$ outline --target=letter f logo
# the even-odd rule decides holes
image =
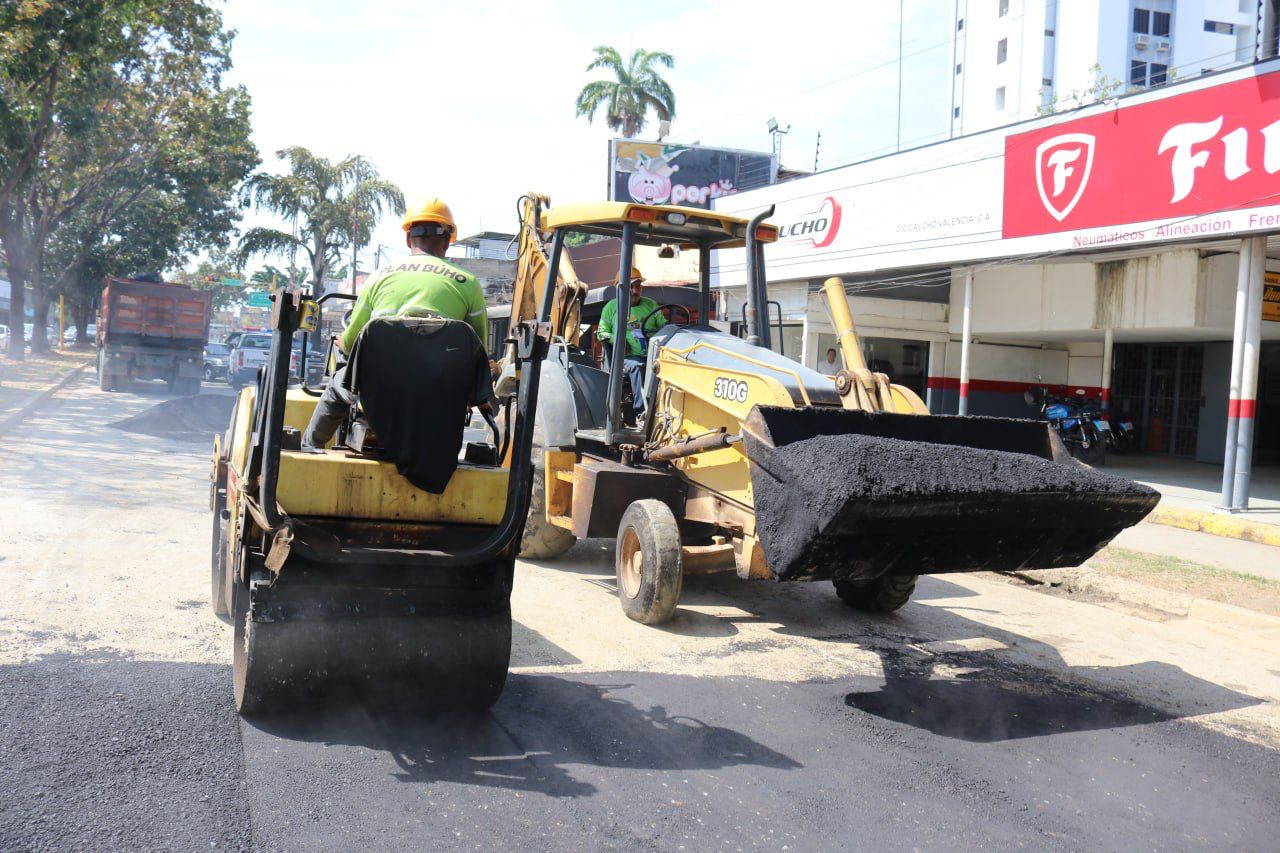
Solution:
[[[1094,161],[1095,136],[1083,133],[1071,133],[1060,135],[1047,140],[1039,145],[1036,151],[1036,181],[1041,201],[1047,211],[1059,222],[1063,221],[1079,202],[1089,179]]]

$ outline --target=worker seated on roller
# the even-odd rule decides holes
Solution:
[[[408,210],[402,223],[411,257],[406,261],[389,263],[370,276],[354,306],[349,323],[339,342],[340,356],[349,355],[362,330],[372,319],[421,316],[433,316],[465,322],[474,330],[483,351],[488,349],[487,314],[481,285],[471,273],[447,263],[444,259],[448,246],[456,240],[456,225],[450,208],[438,198],[432,198]],[[320,399],[302,439],[302,450],[316,452],[330,440],[349,413],[354,400],[345,364],[335,372]],[[491,413],[492,402],[476,400],[481,408]]]
[[[643,276],[638,268],[632,267],[630,289],[630,307],[625,329],[626,347],[624,365],[629,378],[633,397],[633,415],[637,422],[644,411],[645,405],[643,390],[646,360],[645,355],[648,337],[666,324],[666,318],[659,309],[658,303],[642,294]],[[604,306],[596,332],[596,337],[611,347],[615,345],[618,309],[616,297]],[[610,354],[611,362],[611,350],[606,347],[606,353]]]

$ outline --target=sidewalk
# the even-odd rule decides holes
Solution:
[[[22,362],[13,362],[0,354],[0,426],[7,426],[9,420],[61,383],[70,373],[93,363],[94,355],[92,350],[78,351],[68,349],[64,355],[55,352],[39,356],[30,355]]]
[[[1222,466],[1160,456],[1110,456],[1103,470],[1147,484],[1161,492],[1162,501],[1147,521],[1221,536],[1280,546],[1280,467],[1254,467],[1251,478],[1249,510],[1230,514],[1218,508],[1221,498]]]

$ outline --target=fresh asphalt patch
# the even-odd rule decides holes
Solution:
[[[135,661],[118,658],[58,656],[20,664],[0,665],[0,815],[0,850],[185,850],[248,849],[251,843],[248,807],[238,720],[231,701],[231,674],[228,666]]]
[[[157,404],[135,415],[110,424],[112,427],[129,432],[184,441],[210,442],[212,435],[226,430],[236,401],[235,397],[218,394],[203,394],[195,396],[178,397]]]
[[[1203,729],[1119,696],[1056,682],[1040,670],[1011,667],[968,681],[903,664],[887,679],[864,677],[845,682],[788,683],[741,677],[700,677],[641,672],[514,674],[493,712],[476,718],[436,718],[361,700],[276,719],[248,720],[242,730],[256,844],[271,849],[429,848],[434,849],[784,849],[801,850],[1007,847],[1123,849],[1201,846],[1263,849],[1280,831],[1280,796],[1271,782],[1280,770],[1277,752]]]

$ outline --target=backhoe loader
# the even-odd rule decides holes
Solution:
[[[495,447],[473,442],[459,461],[462,431],[470,400],[420,382],[389,390],[371,380],[395,361],[402,376],[405,365],[426,365],[437,371],[454,349],[442,345],[444,319],[376,320],[365,327],[351,354],[358,403],[330,446],[320,452],[303,453],[299,440],[320,395],[304,381],[290,388],[291,336],[317,329],[324,301],[351,296],[328,294],[317,301],[283,288],[273,293],[271,356],[256,383],[240,391],[227,432],[215,439],[211,480],[212,537],[211,598],[215,612],[234,621],[234,695],[241,714],[268,713],[321,697],[338,687],[383,688],[421,698],[426,703],[487,707],[497,700],[507,675],[511,641],[510,600],[514,563],[532,489],[531,442],[547,335],[531,322],[512,324],[508,350],[513,370],[512,424],[501,452]],[[458,437],[457,445],[407,442],[413,453],[432,454],[432,465],[445,464],[443,491],[417,487],[404,472],[416,470],[376,445],[376,435],[413,427],[399,418],[403,401],[414,392],[432,394],[431,406]],[[476,365],[457,364],[457,370],[479,369],[487,380],[488,362],[470,355]]]
[[[987,417],[931,416],[918,395],[866,367],[842,281],[830,278],[823,287],[846,365],[834,378],[805,367],[771,350],[763,247],[778,237],[767,210],[748,221],[707,210],[616,202],[548,207],[544,196],[525,195],[512,323],[535,318],[550,325],[551,340],[538,392],[534,487],[521,555],[545,560],[560,555],[579,538],[614,536],[618,597],[627,616],[650,625],[673,617],[686,573],[731,569],[745,579],[831,580],[841,600],[857,609],[889,613],[907,603],[919,574],[1066,567],[1080,564],[1154,507],[1160,496],[1144,486],[1096,471],[1074,460],[1044,422]],[[682,308],[647,342],[643,416],[636,425],[623,420],[624,347],[613,347],[612,360],[599,367],[580,343],[579,315],[586,289],[565,270],[565,240],[572,233],[620,238],[617,304],[629,305],[627,287],[635,245],[675,246],[700,253],[699,325]],[[745,247],[748,283],[743,338],[710,327],[712,253]],[[498,395],[513,394],[516,362],[510,359]]]

